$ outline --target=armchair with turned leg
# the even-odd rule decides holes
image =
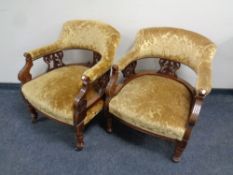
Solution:
[[[215,44],[205,37],[196,33],[182,29],[161,27],[163,28],[148,28],[140,30],[137,35],[133,48],[116,64],[112,68],[112,75],[106,90],[106,99],[105,108],[107,112],[107,131],[112,133],[112,116],[128,126],[145,133],[175,142],[176,145],[172,160],[176,162],[180,161],[181,155],[186,147],[193,128],[198,118],[204,98],[208,95],[211,90],[211,71],[212,60],[215,54],[216,48]],[[147,58],[159,58],[160,70],[150,71],[144,71],[136,72],[137,60]],[[196,73],[197,77],[195,88],[185,81],[177,76],[176,72],[181,66],[181,64],[188,66]],[[118,77],[121,72],[124,79],[118,82]]]
[[[100,22],[88,20],[74,20],[66,22],[63,26],[63,29],[59,38],[57,41],[50,45],[37,49],[25,53],[26,63],[22,70],[19,72],[18,77],[21,82],[22,86],[21,88],[22,94],[28,106],[32,116],[32,121],[36,123],[37,117],[37,111],[52,119],[74,127],[76,131],[76,137],[77,141],[76,146],[80,151],[84,147],[83,134],[84,126],[88,124],[103,108],[104,104],[104,91],[109,79],[110,69],[120,37],[119,32],[110,25]],[[93,51],[93,62],[65,65],[62,60],[63,58],[63,51],[69,49],[83,49]],[[30,71],[34,63],[32,62],[42,57],[44,61],[48,66],[47,72],[32,79]]]

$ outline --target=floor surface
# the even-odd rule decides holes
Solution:
[[[174,163],[170,160],[174,147],[172,143],[155,138],[138,132],[124,126],[116,121],[114,123],[114,130],[112,134],[106,133],[104,129],[104,121],[101,115],[88,126],[85,132],[85,140],[86,146],[84,150],[78,153],[74,149],[75,140],[73,128],[58,123],[44,118],[35,124],[31,123],[30,116],[17,88],[11,90],[2,88],[0,94],[0,175],[7,175],[93,175],[148,175],[152,174],[165,175],[185,175],[189,174],[200,175],[233,175],[233,94],[227,93],[215,93],[210,95],[206,100],[199,121],[195,127],[190,141],[180,163]]]

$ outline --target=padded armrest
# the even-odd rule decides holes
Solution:
[[[33,59],[31,60],[35,60],[46,55],[56,52],[62,49],[61,46],[60,42],[58,41],[54,43],[46,46],[44,46],[40,48],[29,51],[24,54],[24,55],[28,55]]]
[[[212,67],[211,62],[202,62],[199,66],[199,68],[197,73],[198,77],[197,75],[196,90],[196,94],[204,95],[204,96],[210,93],[212,86]]]
[[[95,65],[91,68],[87,70],[83,73],[83,75],[88,77],[90,80],[92,82],[99,78],[101,76],[111,68],[111,61],[109,61],[106,59],[101,58],[101,60]]]
[[[117,65],[120,71],[122,70],[133,61],[138,59],[140,57],[138,57],[139,55],[137,51],[135,50],[131,50],[131,51],[121,58],[119,62],[118,61]]]

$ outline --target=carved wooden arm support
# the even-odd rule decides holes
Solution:
[[[75,127],[76,125],[80,125],[83,122],[86,115],[87,109],[87,100],[85,98],[86,95],[89,87],[90,85],[90,79],[88,77],[84,76],[82,76],[82,79],[83,85],[79,92],[79,94],[75,97],[74,104],[74,119],[73,119]]]
[[[117,82],[119,75],[119,69],[118,65],[113,65],[112,68],[112,74],[110,80],[108,84],[105,92],[107,97],[106,104],[108,106],[109,101],[122,89],[123,85],[123,84]],[[122,71],[122,73],[124,77],[126,80],[131,76],[135,74],[135,70],[137,63],[137,61],[133,61],[127,65]]]
[[[32,75],[30,73],[31,68],[33,65],[32,59],[30,55],[28,54],[23,55],[26,57],[26,62],[24,66],[20,71],[18,74],[18,78],[20,81],[22,85],[31,80],[32,79]]]
[[[195,125],[197,121],[201,110],[202,104],[204,99],[207,94],[208,93],[204,93],[204,91],[200,91],[200,93],[195,95],[194,100],[192,106],[193,106],[192,109],[191,113],[188,119],[187,127],[184,135],[183,140],[188,141],[191,135],[192,129],[194,125]]]
[[[99,82],[100,80],[99,88],[100,86],[100,93],[97,95],[92,97],[92,99],[89,99],[87,102],[86,95],[91,85],[91,81],[90,78],[84,75],[83,74],[82,79],[83,85],[78,94],[75,98],[74,103],[74,125],[80,125],[84,120],[85,119],[87,110],[99,100],[100,100],[103,94],[104,93],[101,93],[103,87],[104,89],[106,82],[106,77],[105,79],[106,75],[109,79],[109,75],[106,73],[100,78]],[[102,85],[101,83],[102,81]]]
[[[117,83],[118,78],[119,74],[119,69],[118,65],[113,65],[112,68],[112,75],[106,89],[106,94],[109,100],[113,97],[120,91],[123,86],[123,84],[121,84]],[[135,69],[137,64],[137,61],[134,61],[132,62],[125,67],[122,71],[123,76],[127,79],[128,78],[132,75],[136,74],[135,73]]]
[[[192,127],[194,126],[198,119],[198,117],[200,113],[203,101],[206,95],[206,91],[202,90],[204,91],[200,91],[200,93],[195,96],[193,106],[190,117],[189,118],[189,126]]]
[[[47,71],[53,70],[53,69],[64,66],[65,65],[62,60],[63,56],[63,52],[61,51],[57,51],[59,52],[52,53],[43,57],[44,62],[48,65]],[[32,75],[31,75],[30,71],[33,65],[33,61],[34,61],[29,53],[25,53],[24,55],[26,59],[26,62],[24,66],[20,71],[18,74],[18,78],[21,82],[21,84],[24,84],[32,79]]]
[[[108,98],[111,98],[116,95],[117,83],[116,83],[118,79],[119,73],[119,69],[117,65],[113,65],[112,68],[112,74],[109,82],[106,88],[105,92]]]

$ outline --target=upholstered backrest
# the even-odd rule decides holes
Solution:
[[[137,59],[147,57],[154,57],[163,58],[171,60],[180,62],[192,68],[196,72],[198,72],[199,65],[203,62],[211,62],[216,50],[215,44],[205,37],[196,33],[182,29],[163,27],[159,28],[148,28],[140,30],[137,35],[135,43],[131,51],[121,60],[119,64],[119,68],[122,69],[130,62]]]
[[[103,59],[110,62],[113,60],[116,48],[118,45],[120,39],[120,35],[118,31],[111,26],[107,24],[101,22],[89,20],[73,20],[65,23],[63,27],[62,31],[58,40],[53,43],[49,45],[26,52],[25,55],[29,55],[34,60],[49,54],[65,49],[86,49],[94,51],[100,53]]]
[[[72,20],[74,21],[69,21],[64,24],[63,27],[59,40],[63,49],[81,48],[95,51],[99,53],[106,59],[113,59],[114,53],[119,41],[120,36],[119,32],[109,25],[104,23],[90,20]]]

